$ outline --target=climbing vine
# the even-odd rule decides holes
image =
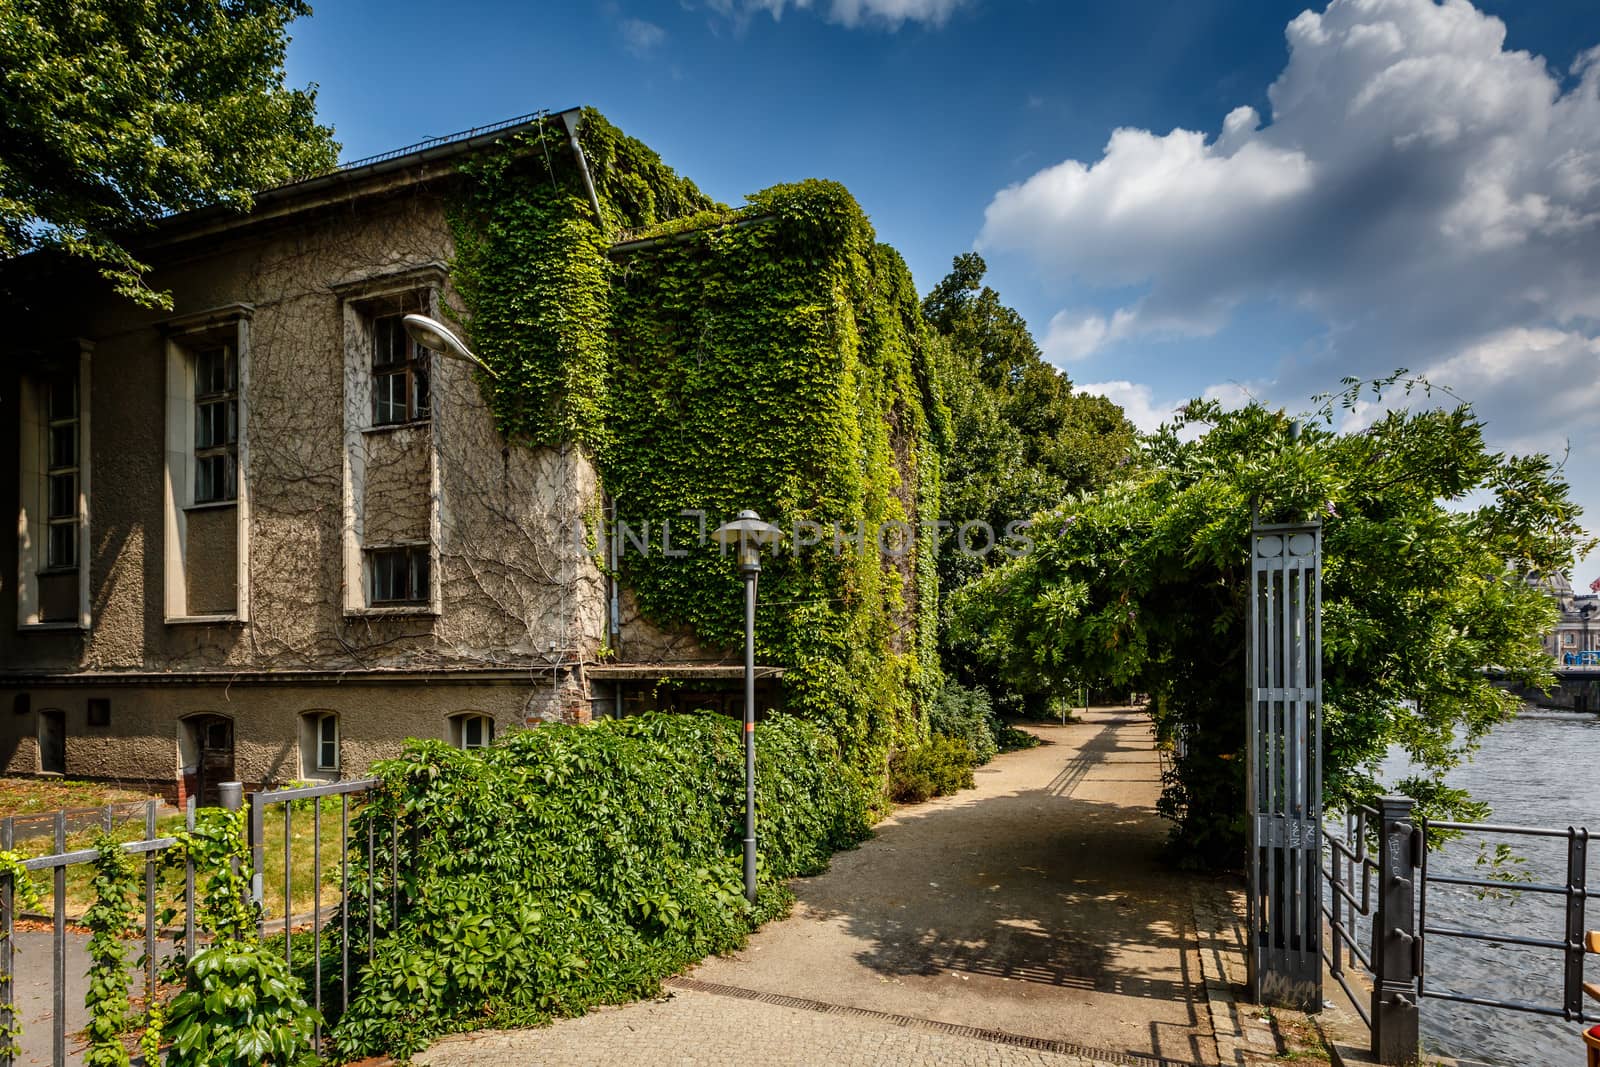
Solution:
[[[86,1067],[126,1067],[131,1059],[120,1037],[131,1019],[130,980],[122,940],[132,931],[137,869],[127,853],[112,835],[102,833],[95,842],[97,853],[93,869],[93,902],[84,912],[83,923],[92,932],[87,946],[90,962],[84,1003],[90,1014],[86,1032],[90,1042],[83,1056]]]
[[[757,654],[785,667],[789,708],[830,725],[861,765],[881,765],[885,750],[922,733],[918,708],[937,682],[933,518],[937,513],[940,470],[930,436],[939,409],[918,297],[903,259],[877,239],[861,208],[841,185],[817,180],[767,189],[736,211],[716,204],[591,110],[585,113],[581,136],[600,203],[600,226],[571,154],[549,126],[465,167],[467,180],[452,221],[457,249],[452,274],[475,350],[495,369],[489,401],[506,437],[530,446],[575,444],[589,451],[618,513],[649,549],[623,553],[618,575],[653,623],[688,630],[711,649],[740,644],[740,585],[732,559],[698,537],[684,510],[699,510],[713,524],[747,507],[807,537],[764,565]],[[688,554],[667,556],[662,522],[674,522],[673,547]]]
[[[42,904],[42,894],[37,884],[33,882],[20,854],[11,850],[0,850],[0,878],[8,879],[13,891],[13,911],[38,909]],[[10,1025],[0,1024],[0,1052],[13,1057],[20,1055],[21,1050],[17,1040],[22,1034],[15,1002],[0,1004],[0,1010],[12,1021]]]
[[[144,1048],[159,1048],[162,1040],[169,1040],[167,1067],[197,1067],[217,1063],[290,1065],[315,1061],[312,1041],[317,1015],[282,955],[262,943],[258,932],[259,906],[250,899],[248,873],[252,869],[245,845],[244,812],[210,808],[197,811],[195,828],[179,835],[177,845],[165,851],[164,862],[179,865],[190,859],[196,872],[196,923],[212,933],[211,943],[180,962],[173,977],[182,977],[184,988],[167,1006],[149,1011]]]

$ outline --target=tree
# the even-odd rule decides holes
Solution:
[[[145,284],[146,267],[132,249],[138,232],[168,214],[217,202],[248,210],[254,191],[333,169],[339,147],[315,117],[315,86],[295,91],[284,87],[286,25],[311,10],[302,0],[3,0],[0,4],[0,258],[51,248],[93,263],[118,291],[145,304],[165,306],[166,298]]]
[[[1182,417],[1145,442],[1145,466],[1132,478],[1071,500],[1040,521],[1034,553],[992,570],[958,594],[952,617],[952,640],[1024,692],[1049,692],[1090,673],[1150,693],[1160,735],[1183,738],[1161,800],[1183,854],[1199,862],[1234,864],[1241,859],[1245,827],[1245,665],[1249,578],[1248,536],[1253,508],[1267,520],[1324,519],[1324,778],[1330,803],[1368,802],[1380,791],[1374,770],[1392,745],[1400,745],[1422,770],[1397,787],[1416,798],[1428,815],[1481,816],[1482,807],[1442,781],[1492,726],[1513,715],[1518,702],[1485,676],[1492,665],[1520,684],[1549,685],[1551,662],[1540,641],[1554,620],[1552,602],[1528,578],[1564,570],[1594,543],[1577,525],[1579,511],[1550,459],[1489,453],[1470,407],[1393,412],[1359,433],[1333,433],[1331,402],[1298,438],[1285,415],[1254,404],[1233,413],[1196,400]],[[1186,442],[1183,429],[1209,425],[1205,434]]]
[[[939,338],[934,360],[949,415],[947,445],[942,461],[942,513],[958,523],[983,522],[1000,535],[1012,521],[1024,521],[1076,493],[1098,487],[1122,475],[1134,449],[1135,431],[1118,406],[1103,397],[1077,393],[1068,377],[1045,362],[1021,315],[1003,304],[997,291],[982,284],[987,264],[974,252],[953,259],[952,271],[923,300],[923,316]],[[946,670],[960,682],[988,687],[1003,707],[1013,704],[994,670],[944,640],[941,650]],[[1006,556],[998,551],[983,557],[946,549],[939,556],[940,591],[947,597]],[[971,541],[982,547],[982,534]]]

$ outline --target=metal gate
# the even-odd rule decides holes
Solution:
[[[1253,525],[1249,655],[1248,795],[1250,823],[1249,984],[1255,1002],[1317,1012],[1322,1005],[1321,934],[1321,528],[1321,523]]]

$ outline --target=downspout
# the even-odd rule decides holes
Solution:
[[[614,655],[620,657],[620,604],[618,570],[619,566],[619,556],[617,542],[617,506],[614,497],[609,503],[610,520],[609,528],[605,530],[609,561],[609,594],[610,604],[609,619],[610,645]]]
[[[570,146],[574,152],[585,187],[595,215],[597,227],[604,233],[605,225],[600,205],[585,156],[578,136],[582,115],[579,109],[571,109],[558,114],[568,135]]]

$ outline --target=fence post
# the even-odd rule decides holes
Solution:
[[[0,1029],[0,1067],[11,1067],[14,1058],[8,1050],[14,1038],[8,1036],[17,1023],[13,1007],[13,977],[14,961],[13,948],[15,889],[12,873],[0,873]],[[14,822],[12,816],[0,820],[0,850],[8,851],[14,847]]]
[[[1566,919],[1565,939],[1567,943],[1564,972],[1564,1010],[1568,1019],[1576,1019],[1582,1017],[1584,1005],[1584,969],[1586,918],[1585,901],[1587,894],[1587,857],[1588,829],[1568,828],[1568,858],[1567,891],[1565,903]]]
[[[249,890],[251,901],[256,907],[258,935],[265,935],[264,887],[263,881],[264,863],[264,806],[259,791],[248,794],[247,842],[251,865],[251,876],[249,882]],[[286,923],[288,903],[286,898]]]
[[[1418,963],[1420,944],[1415,908],[1415,873],[1420,865],[1425,842],[1413,819],[1413,802],[1410,797],[1392,796],[1380,799],[1381,829],[1379,844],[1379,888],[1374,927],[1374,986],[1372,996],[1372,1053],[1381,1065],[1406,1065],[1419,1060],[1419,1017],[1417,999]]]

